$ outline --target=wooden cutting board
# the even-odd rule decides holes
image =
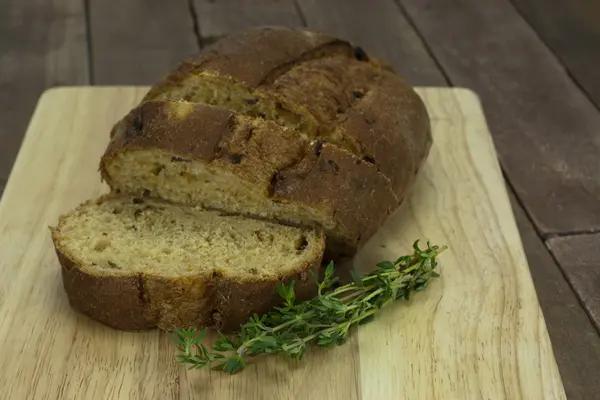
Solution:
[[[61,286],[60,268],[53,250],[47,226],[56,222],[59,214],[107,190],[99,180],[98,160],[108,141],[109,128],[142,97],[146,87],[56,88],[42,95],[0,204],[0,386],[2,399],[342,399],[508,399],[563,399],[565,395],[488,129],[477,97],[465,89],[431,88],[418,89],[430,110],[435,142],[427,163],[408,201],[392,216],[354,261],[358,270],[411,251],[411,243],[418,238],[450,247],[440,258],[442,276],[425,291],[385,309],[375,321],[355,331],[346,345],[332,349],[312,349],[300,364],[273,357],[261,358],[236,377],[209,371],[188,371],[175,364],[175,346],[162,332],[125,333],[108,328],[72,311]]]

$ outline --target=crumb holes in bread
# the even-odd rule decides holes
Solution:
[[[364,93],[358,90],[354,90],[353,92],[352,90],[352,94],[354,98],[359,99],[363,97],[364,95]]]
[[[103,251],[108,247],[110,246],[110,241],[105,239],[100,239],[102,240],[97,241],[95,245],[94,246],[94,250],[99,252]]]
[[[132,200],[133,204],[143,204],[144,202],[144,200],[140,198],[133,198]]]
[[[172,162],[190,162],[191,160],[175,156],[172,156],[171,159]]]
[[[257,238],[259,242],[273,243],[274,239],[274,238],[272,234],[261,230],[255,230],[253,233]]]
[[[232,164],[240,164],[243,158],[243,155],[239,154],[231,154],[230,156],[230,160]]]
[[[162,250],[162,254],[163,253],[167,255],[170,255],[172,252],[173,251],[169,248],[163,248]]]
[[[110,268],[117,269],[121,269],[118,264],[113,261],[109,261],[111,260],[107,261],[107,263]]]
[[[165,167],[165,166],[161,164],[158,164],[152,168],[152,173],[156,176],[158,176]]]
[[[222,277],[222,273],[221,272],[217,270],[213,270],[212,274],[212,278],[214,279],[218,279]]]
[[[249,269],[249,272],[254,275],[257,275],[258,274],[258,270],[255,268],[253,267]]]
[[[257,98],[248,98],[250,99],[245,99],[245,102],[250,105],[253,105],[259,102],[259,99]]]
[[[301,236],[296,240],[294,245],[296,250],[299,252],[305,250],[308,245],[308,242],[306,237],[305,236]]]
[[[112,213],[116,215],[122,213],[123,209],[122,207],[115,207],[114,209],[113,207]]]

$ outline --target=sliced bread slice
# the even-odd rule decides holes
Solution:
[[[325,245],[323,234],[318,231],[293,227],[154,200],[108,195],[85,203],[60,218],[57,226],[51,228],[54,245],[62,267],[63,284],[72,307],[107,325],[124,330],[141,330],[156,327],[167,330],[177,327],[212,327],[226,332],[235,329],[255,313],[262,314],[282,301],[276,291],[276,283],[294,280],[297,298],[310,298],[317,289],[310,272],[318,272]]]
[[[159,102],[145,103],[133,110],[114,127],[112,139],[101,161],[100,169],[103,177],[113,191],[134,196],[145,196],[165,199],[175,203],[182,203],[275,220],[281,222],[323,228],[327,237],[327,259],[338,260],[340,256],[352,256],[374,233],[397,207],[400,201],[391,190],[390,181],[373,165],[365,162],[348,151],[318,141],[312,142],[297,135],[292,130],[281,127],[271,121],[253,120],[216,107],[186,102]]]

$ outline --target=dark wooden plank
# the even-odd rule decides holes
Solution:
[[[596,105],[600,109],[600,74],[599,70],[600,60],[600,2],[587,0],[554,1],[540,0],[511,0],[518,10],[559,58],[568,69],[571,75],[575,79]]]
[[[549,238],[548,243],[549,247],[555,256],[572,286],[577,293],[581,301],[600,332],[600,234],[588,234]]]
[[[46,88],[59,85],[88,84],[88,64],[85,21],[85,14],[81,0],[68,0],[50,2],[42,0],[0,0],[0,195],[8,177],[28,123],[39,97]]]
[[[538,297],[544,316],[554,352],[567,396],[571,400],[579,399],[584,400],[600,399],[600,382],[597,378],[600,367],[600,336],[589,319],[574,293],[547,249],[535,231],[531,223],[511,191],[511,202],[527,258]]]
[[[413,85],[428,86],[445,86],[446,82],[421,40],[401,12],[393,0],[380,0],[376,1],[362,0],[352,0],[346,1],[342,4],[336,0],[298,0],[298,4],[304,16],[308,26],[318,29],[354,42],[375,56],[382,57],[392,64],[395,70]]]
[[[194,0],[199,29],[203,39],[211,41],[231,32],[244,30],[255,26],[268,25],[301,26],[302,21],[298,13],[293,0]]]
[[[399,0],[453,84],[471,88],[481,96],[502,164],[511,183],[538,227],[545,234],[560,232],[600,230],[600,129],[600,113],[564,71],[560,63],[507,0]]]
[[[187,0],[129,0],[125,1],[115,0],[89,0],[90,30],[91,34],[93,83],[104,85],[122,84],[126,85],[145,84],[153,84],[185,58],[198,52],[199,48],[194,28],[194,20]]]

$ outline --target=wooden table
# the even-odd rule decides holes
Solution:
[[[261,24],[307,25],[354,41],[372,53],[388,59],[411,84],[421,86],[462,86],[476,91],[481,98],[513,202],[513,206],[568,398],[573,399],[600,399],[600,203],[600,2],[580,0],[550,2],[543,0],[295,0],[130,0],[123,2],[115,0],[0,0],[0,193],[6,181],[37,99],[46,88],[63,85],[151,84],[182,59],[230,31]]]

